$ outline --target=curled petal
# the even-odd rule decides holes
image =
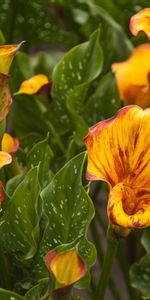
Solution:
[[[56,251],[51,251],[46,255],[45,260],[47,267],[51,270],[55,277],[57,281],[61,286],[62,287],[68,286],[73,284],[84,276],[86,271],[86,267],[82,259],[79,255],[76,249],[72,249],[57,254]]]
[[[9,111],[11,103],[12,103],[12,99],[10,94],[9,83],[9,76],[2,73],[0,73],[0,121],[2,121],[7,115]]]
[[[132,188],[127,186],[123,183],[118,183],[110,192],[107,211],[109,219],[112,224],[120,226],[124,228],[141,228],[145,227],[150,226],[150,200],[149,202],[150,196],[150,190],[148,189],[141,188],[137,188],[133,190]]]
[[[34,95],[40,92],[41,91],[48,90],[46,89],[51,87],[50,86],[51,83],[47,77],[48,76],[46,76],[42,74],[38,74],[40,75],[36,75],[29,79],[24,81],[21,85],[17,93],[14,94],[21,94]]]
[[[92,180],[102,179],[109,183],[110,191],[108,205],[108,215],[111,223],[127,228],[136,227],[144,227],[150,225],[150,160],[150,139],[149,135],[150,129],[150,108],[143,110],[137,106],[128,106],[123,108],[113,117],[103,121],[90,128],[89,133],[85,139],[85,143],[87,147],[88,153],[87,179]]]
[[[18,150],[19,146],[19,140],[17,138],[13,137],[9,134],[8,133],[4,133],[1,145],[2,151],[9,153],[14,153]]]
[[[112,64],[112,70],[115,74],[120,97],[125,103],[126,105],[131,104],[135,104],[140,106],[143,108],[149,107],[150,103],[150,82],[149,78],[150,70],[150,44],[144,44],[139,46],[133,51],[133,52],[129,58],[129,59],[123,62],[117,63]]]
[[[11,155],[3,151],[0,151],[0,168],[1,168],[6,165],[10,164],[12,162],[12,158]]]
[[[137,13],[138,14],[133,15],[130,20],[130,25],[129,25],[131,33],[135,36],[137,36],[142,30],[147,36],[149,40],[150,38],[150,8],[146,8],[141,10]]]
[[[0,46],[0,72],[6,74],[8,74],[10,66],[15,55],[17,51],[20,47],[22,43],[18,44],[20,45],[4,45]]]

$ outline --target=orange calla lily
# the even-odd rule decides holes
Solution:
[[[17,51],[20,47],[22,43],[18,44],[20,45],[1,45],[0,48],[0,72],[6,74],[8,74],[10,66],[15,55]]]
[[[9,76],[5,74],[1,73],[0,74],[0,121],[2,121],[7,115],[9,111],[11,103],[12,103],[12,100],[9,87]]]
[[[6,133],[4,133],[1,144],[1,148],[3,152],[4,151],[8,153],[14,153],[18,150],[19,146],[19,141],[16,137],[12,137],[10,134]]]
[[[135,36],[137,36],[142,30],[147,36],[149,40],[150,38],[150,8],[146,8],[141,10],[137,13],[138,14],[133,15],[130,20],[130,25],[129,25],[131,33]]]
[[[115,72],[116,79],[120,97],[124,102],[126,105],[131,104],[135,104],[140,106],[143,108],[150,106],[150,44],[144,44],[137,47],[126,61],[112,64],[112,71]]]
[[[128,106],[121,109],[114,117],[100,122],[89,129],[89,133],[85,138],[85,142],[88,152],[87,180],[104,180],[109,184],[110,190],[107,211],[110,222],[115,225],[126,228],[140,228],[150,226],[150,134],[150,108],[143,110],[137,106]]]
[[[50,89],[51,82],[49,80],[46,75],[40,74],[38,75],[36,75],[27,80],[23,81],[18,91],[18,92],[14,93],[17,95],[17,94],[21,94],[34,95],[39,93],[41,92],[39,91],[44,92],[44,89],[47,93],[47,88]]]
[[[46,256],[45,258],[45,262],[47,267],[54,275],[57,281],[60,285],[60,287],[64,287],[69,286],[73,284],[84,276],[86,271],[86,267],[82,259],[75,248],[59,253],[58,253],[54,250],[50,251]]]

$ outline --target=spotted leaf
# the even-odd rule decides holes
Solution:
[[[88,227],[91,220],[94,214],[94,209],[91,201],[82,184],[81,178],[83,166],[85,158],[85,153],[81,153],[66,164],[55,176],[51,182],[43,191],[41,195],[43,203],[43,220],[45,220],[45,227],[43,237],[40,246],[40,250],[36,259],[37,262],[34,271],[39,278],[47,275],[47,271],[42,258],[52,249],[59,245],[69,243],[75,240],[78,240],[78,249],[79,253],[84,260],[88,268],[95,260],[95,248],[86,238]]]
[[[39,186],[38,179],[38,168],[34,167],[27,173],[25,177],[18,186],[13,194],[10,198],[5,212],[3,216],[4,222],[0,228],[1,239],[3,243],[5,250],[8,254],[13,252],[17,259],[18,258],[27,259],[32,258],[35,253],[37,248],[38,232],[38,227],[39,221],[37,209],[38,209]]]

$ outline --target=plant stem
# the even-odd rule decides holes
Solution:
[[[62,152],[62,153],[66,155],[66,150],[58,134],[52,124],[47,120],[46,123],[51,133],[55,138],[57,144]]]
[[[108,242],[106,254],[105,255],[101,273],[97,288],[96,295],[96,300],[103,300],[105,295],[105,293],[108,283],[112,267],[114,259],[116,255],[117,250],[119,243],[119,241],[115,234],[114,234],[112,229],[110,225],[108,228],[107,234],[107,238]]]
[[[95,218],[91,223],[91,228],[93,239],[97,249],[97,254],[99,263],[101,266],[103,261],[104,255],[100,241],[99,236],[99,234],[97,230],[97,223],[96,225]],[[110,278],[108,284],[114,299],[117,300],[121,300],[121,298],[117,288],[115,284],[115,283],[112,278]]]

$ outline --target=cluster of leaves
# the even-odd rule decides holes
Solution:
[[[114,76],[111,72],[110,65],[115,60],[124,60],[132,50],[144,37],[136,38],[131,42],[127,26],[130,17],[136,10],[137,5],[144,7],[148,6],[148,1],[131,0],[121,1],[90,1],[48,0],[28,1],[18,0],[10,1],[0,1],[1,12],[0,10],[1,26],[0,43],[11,43],[15,41],[26,40],[26,42],[22,47],[23,52],[18,52],[11,68],[11,93],[14,94],[12,107],[8,117],[7,126],[20,141],[20,147],[16,155],[22,171],[17,175],[6,168],[7,173],[5,191],[5,202],[0,213],[1,220],[0,231],[0,246],[1,250],[0,263],[0,297],[5,300],[12,299],[18,300],[39,299],[43,296],[47,289],[48,273],[44,261],[44,256],[52,249],[61,245],[62,249],[69,249],[76,244],[80,254],[87,266],[87,272],[85,276],[75,287],[86,288],[89,282],[90,267],[94,264],[96,257],[95,247],[87,238],[88,227],[94,215],[94,206],[87,192],[87,183],[84,178],[85,156],[83,138],[87,133],[89,127],[97,122],[113,115],[121,106],[121,102],[119,98]],[[150,266],[148,233],[145,231],[142,241],[148,254],[138,265],[134,266],[131,272],[131,282],[146,296],[150,296],[149,285],[150,274],[149,270]],[[52,82],[52,87],[49,93],[49,97],[38,95],[15,94],[21,83],[39,73],[44,73]],[[2,170],[0,176],[4,175]],[[143,274],[141,279],[141,269]]]

